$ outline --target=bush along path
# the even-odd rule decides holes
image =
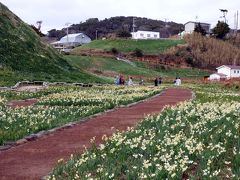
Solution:
[[[5,151],[0,152],[0,179],[39,179],[48,174],[56,164],[58,160],[63,158],[65,160],[69,159],[71,154],[78,152],[83,152],[85,148],[89,148],[91,144],[90,140],[95,136],[95,143],[99,144],[103,142],[102,139],[103,135],[109,136],[117,130],[123,131],[130,127],[135,126],[137,122],[141,121],[145,115],[158,113],[167,105],[175,105],[181,101],[190,100],[192,97],[192,91],[185,89],[167,89],[160,95],[143,102],[127,107],[122,107],[110,112],[105,113],[99,116],[94,117],[84,122],[78,124],[73,127],[59,130],[36,140],[15,147]]]

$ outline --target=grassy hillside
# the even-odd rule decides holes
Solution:
[[[116,48],[119,52],[133,52],[136,48],[142,50],[144,54],[158,54],[164,51],[169,48],[178,45],[176,44],[181,44],[184,42],[181,40],[138,40],[122,39],[118,39],[116,40],[99,40],[93,41],[90,43],[82,46],[75,49],[73,53],[76,52],[87,49],[99,49],[109,51],[111,51],[112,48]]]
[[[135,66],[133,66],[125,62],[116,60],[111,58],[92,57],[84,56],[66,56],[68,62],[73,66],[77,68],[81,68],[84,69],[89,72],[99,75],[104,76],[113,77],[120,74],[127,76],[133,76],[136,81],[137,78],[137,80],[141,77],[151,80],[156,77],[162,76],[163,77],[168,77],[173,78],[177,76],[193,78],[191,77],[203,77],[204,75],[208,75],[208,72],[203,71],[198,69],[178,69],[174,68],[168,69],[154,68],[150,68],[143,63],[139,62],[134,62]]]
[[[0,86],[12,86],[16,84],[16,82],[21,81],[35,81],[35,80],[39,81],[58,82],[66,82],[73,83],[71,82],[91,83],[108,83],[113,82],[106,78],[97,76],[84,71],[85,70],[79,69],[74,69],[73,71],[65,72],[54,74],[49,74],[45,72],[40,73],[42,72],[37,73],[33,72],[32,73],[28,72],[13,71],[10,69],[5,68],[0,70]]]
[[[41,42],[39,37],[27,24],[22,21],[15,15],[10,11],[9,11],[7,7],[0,3],[0,45],[1,43],[0,49],[0,53],[1,65],[9,67],[15,70],[30,72],[36,71],[41,72],[57,73],[64,69],[71,69],[68,63],[57,53],[51,48],[47,45]]]
[[[19,18],[10,11],[7,7],[0,3],[0,76],[1,74],[0,82],[0,86],[11,85],[15,83],[20,80],[38,80],[61,81],[95,81],[99,82],[103,81],[100,78],[91,76],[84,72],[75,69],[59,54],[48,45],[42,42],[37,34],[25,23]]]

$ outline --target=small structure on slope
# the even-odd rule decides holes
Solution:
[[[79,33],[75,34],[69,34],[61,38],[60,41],[54,42],[50,44],[53,45],[54,48],[60,51],[68,52],[75,47],[85,44],[90,43],[91,41],[91,39],[86,35],[82,33]]]
[[[222,80],[234,78],[240,78],[240,66],[228,65],[223,65],[217,68],[215,69],[217,69],[217,73],[211,74],[209,78],[209,80]]]
[[[134,32],[130,33],[132,34],[132,39],[160,39],[160,32],[146,31],[136,31],[138,32]]]
[[[195,28],[199,23],[201,26],[206,32],[208,35],[210,32],[210,27],[211,25],[207,23],[200,22],[196,22],[190,21],[184,24],[184,32],[187,33],[193,33]]]

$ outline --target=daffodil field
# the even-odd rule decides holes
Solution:
[[[52,180],[57,179],[158,179],[240,179],[240,101],[239,92],[229,90],[225,90],[217,86],[191,85],[186,85],[187,88],[191,88],[195,92],[196,98],[191,102],[185,102],[175,107],[166,107],[164,111],[156,116],[148,116],[134,128],[130,128],[125,132],[116,132],[110,138],[103,137],[104,143],[98,146],[92,141],[92,148],[79,155],[72,155],[69,161],[65,163],[60,160],[48,179]]]
[[[89,88],[77,87],[51,87],[48,89],[40,91],[36,93],[4,91],[0,92],[0,145],[5,144],[6,142],[18,140],[28,135],[39,132],[39,131],[51,129],[68,123],[81,120],[81,118],[85,117],[122,105],[124,105],[141,100],[161,92],[162,88],[156,88],[152,89],[149,87],[130,87],[102,86],[100,87],[93,87]],[[38,102],[35,106],[16,108],[11,108],[7,106],[7,101],[14,99],[27,99],[29,98],[38,98]]]

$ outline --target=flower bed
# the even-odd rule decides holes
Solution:
[[[98,147],[93,143],[92,148],[81,155],[75,155],[66,163],[60,160],[58,165],[47,179],[146,179],[179,179],[183,178],[188,179],[240,179],[240,112],[240,101],[235,92],[225,91],[217,95],[213,95],[214,90],[220,92],[221,90],[217,87],[201,88],[197,86],[191,86],[196,92],[197,99],[189,103],[185,103],[173,108],[166,108],[162,113],[157,116],[152,116],[145,118],[135,129],[130,129],[124,133],[118,132],[109,138],[103,137],[106,142]]]
[[[154,95],[160,92],[163,88],[136,87],[126,87],[104,86],[105,87],[83,88],[70,87],[60,88],[53,88],[41,91],[36,94],[31,94],[28,96],[26,92],[13,94],[11,96],[5,92],[0,93],[0,145],[8,141],[14,141],[30,134],[60,126],[70,122],[77,121],[84,117],[113,108],[120,105],[124,105],[141,100]],[[30,107],[19,108],[13,109],[6,106],[7,99],[13,99],[9,97],[41,97],[37,105]]]

